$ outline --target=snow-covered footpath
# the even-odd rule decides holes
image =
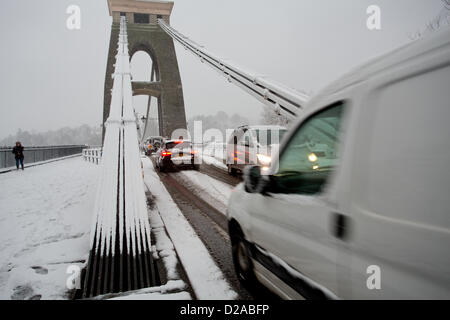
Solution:
[[[30,168],[23,171],[15,171],[0,175],[0,299],[66,299],[68,291],[65,284],[69,276],[66,272],[68,266],[75,265],[82,267],[89,251],[89,234],[99,172],[99,166],[84,161],[81,157],[77,157]]]

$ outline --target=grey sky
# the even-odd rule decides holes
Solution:
[[[230,59],[297,89],[315,92],[350,68],[372,57],[396,47],[408,41],[408,33],[420,29],[437,14],[442,6],[442,0],[205,0],[176,0],[171,20],[172,26],[219,55]],[[83,124],[100,125],[102,116],[103,89],[111,20],[108,14],[106,0],[1,0],[0,5],[0,32],[2,43],[0,54],[0,139],[18,129],[42,131]],[[176,46],[183,85],[187,117],[202,114],[213,114],[220,110],[243,115],[255,122],[259,117],[260,103],[228,82],[178,45]],[[366,27],[366,9],[371,3],[381,6],[382,31],[369,31]],[[81,6],[81,30],[69,31],[66,27],[66,9],[71,3]],[[132,59],[133,76],[137,79],[149,74],[144,53]],[[146,104],[146,97],[134,97],[138,111]]]

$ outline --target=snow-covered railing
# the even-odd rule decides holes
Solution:
[[[273,108],[276,112],[281,113],[291,118],[296,116],[304,106],[309,97],[304,94],[257,73],[252,72],[245,68],[240,66],[233,62],[219,57],[179,32],[170,26],[162,19],[158,19],[158,24],[168,35],[181,44],[184,48],[200,58],[201,63],[205,63],[221,74],[226,77],[229,82],[236,85],[263,103]]]
[[[84,160],[95,163],[95,164],[99,164],[101,160],[102,156],[102,149],[101,147],[99,148],[89,148],[83,149],[83,156]]]
[[[101,294],[131,290],[153,285],[155,280],[151,250],[150,230],[138,142],[137,124],[132,102],[131,75],[130,71],[126,19],[121,17],[120,28],[113,83],[110,113],[106,123],[105,135],[101,165],[101,173],[95,206],[94,219],[91,232],[91,249],[83,289],[83,297],[89,297]]]
[[[61,158],[73,155],[81,154],[83,149],[87,147],[83,145],[69,145],[47,146],[29,146],[25,145],[24,154],[24,161],[25,165],[34,163],[41,162],[53,159]],[[0,169],[4,168],[15,167],[15,157],[12,153],[13,146],[9,147],[0,147]]]

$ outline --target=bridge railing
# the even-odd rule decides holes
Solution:
[[[103,151],[101,147],[98,147],[94,148],[88,148],[84,149],[82,153],[83,155],[84,160],[95,163],[95,164],[99,164],[101,160]]]
[[[273,108],[276,112],[281,113],[289,117],[295,117],[304,106],[309,97],[307,95],[288,87],[265,76],[251,71],[227,59],[223,59],[206,49],[201,45],[188,38],[170,26],[163,19],[158,19],[159,26],[171,37],[182,45],[186,49],[198,57],[202,63],[205,63],[221,74],[226,77],[229,82],[236,85],[263,103]]]
[[[73,155],[81,154],[84,148],[88,147],[85,145],[63,145],[61,146],[39,146],[29,147],[25,146],[24,153],[24,164],[28,164],[45,161],[53,159],[60,158]],[[14,167],[16,163],[14,154],[12,152],[13,147],[0,147],[0,168],[5,168]]]

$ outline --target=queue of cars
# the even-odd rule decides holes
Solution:
[[[146,139],[143,145],[143,148],[146,155],[151,155],[159,149],[164,140],[164,138],[160,136],[151,136]]]
[[[244,169],[244,182],[238,185],[231,194],[227,214],[235,269],[241,283],[253,290],[262,284],[283,298],[368,299],[450,299],[450,89],[450,30],[447,29],[409,44],[362,66],[333,83],[309,101],[302,114],[283,139],[277,156],[272,158],[266,175],[257,164]]]
[[[268,170],[271,162],[272,155],[277,153],[280,140],[287,131],[286,127],[262,125],[258,126],[251,126],[245,125],[234,129],[230,136],[229,140],[224,149],[224,159],[230,175],[235,175],[243,172],[244,166],[255,164],[261,166],[262,170]],[[144,143],[143,148],[146,155],[153,155],[155,159],[155,167],[161,172],[167,171],[173,169],[190,169],[199,170],[201,160],[194,145],[190,140],[182,139],[169,139],[158,136],[147,138]]]

